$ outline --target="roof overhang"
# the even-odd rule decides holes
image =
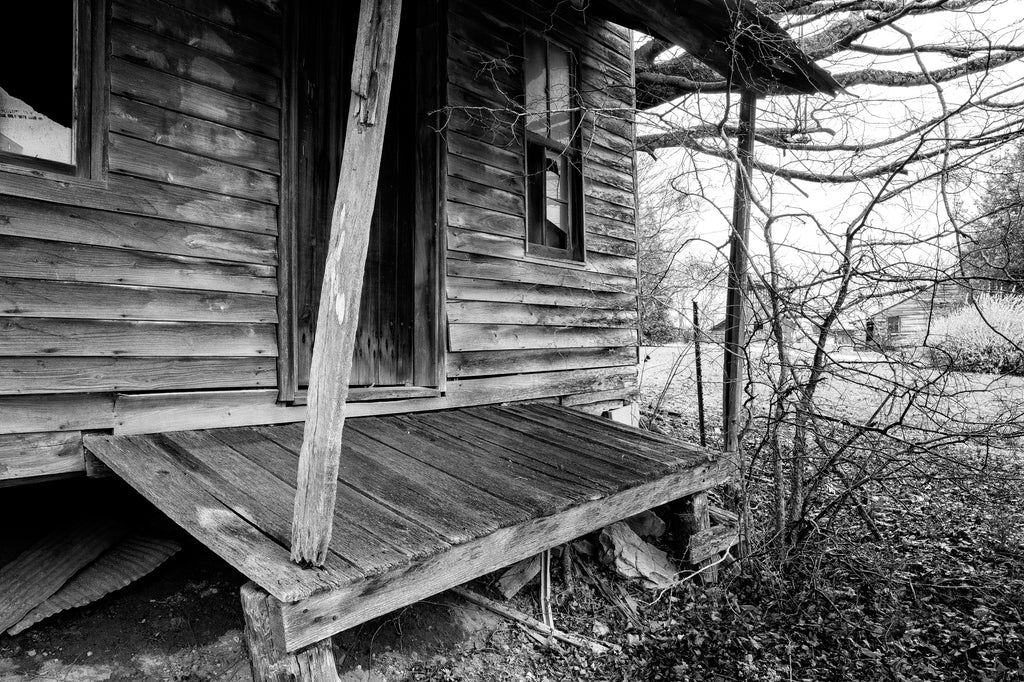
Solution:
[[[760,95],[773,93],[836,94],[843,89],[828,72],[816,64],[774,20],[758,10],[752,0],[592,0],[587,6],[588,11],[595,15],[679,46],[737,86]]]

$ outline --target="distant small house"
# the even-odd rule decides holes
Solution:
[[[869,346],[885,348],[906,348],[924,345],[931,324],[936,318],[946,315],[967,302],[967,289],[958,283],[946,282],[932,285],[915,292],[869,316],[865,322],[865,343]]]
[[[745,299],[744,326],[746,330],[747,338],[753,343],[763,343],[773,337],[772,320],[772,313],[766,293],[763,292],[759,295],[748,295]],[[786,345],[791,345],[807,337],[803,332],[797,320],[791,315],[783,315],[781,321],[783,340]],[[727,319],[722,319],[705,332],[706,339],[718,343],[724,342]]]

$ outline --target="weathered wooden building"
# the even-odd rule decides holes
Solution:
[[[868,316],[864,323],[864,343],[870,347],[893,349],[910,349],[923,346],[935,319],[947,315],[957,308],[968,303],[969,287],[953,282],[933,284],[914,292]]]
[[[678,15],[673,3],[607,0],[588,6],[544,0],[505,2],[363,0],[362,4],[265,0],[69,0],[62,3],[18,3],[4,64],[40,45],[55,45],[54,58],[2,72],[0,89],[0,478],[6,484],[86,471],[97,457],[176,522],[254,581],[242,592],[256,660],[311,677],[334,666],[322,641],[331,634],[660,503],[705,491],[729,477],[729,459],[592,415],[631,405],[636,393],[637,312],[632,50],[630,32],[603,17],[658,33],[692,49],[695,21]],[[719,69],[730,53],[719,46],[699,54]],[[828,88],[812,78],[797,78],[805,91]],[[764,73],[749,68],[748,87],[764,81]],[[817,68],[796,52],[806,76]],[[282,673],[260,668],[261,680]]]
[[[300,14],[286,36],[281,8],[248,0],[212,3],[114,1],[104,26],[79,47],[94,52],[94,68],[80,70],[77,111],[62,112],[87,145],[69,162],[4,153],[0,158],[0,357],[4,479],[81,470],[81,433],[93,430],[132,433],[301,421],[331,212],[344,133],[349,69],[335,66],[351,59],[355,11],[328,2]],[[520,399],[565,397],[570,405],[620,406],[632,396],[636,361],[636,279],[629,36],[608,24],[547,26],[538,5],[531,12],[455,1],[442,17],[435,4],[413,5],[404,14],[395,82],[352,374],[349,415],[407,412]],[[530,47],[569,57],[586,116],[569,112],[572,126],[585,125],[569,148],[582,158],[571,192],[569,230],[555,246],[527,233],[525,215],[530,154],[546,150],[508,108],[523,95],[522,52],[526,35],[536,36]]]

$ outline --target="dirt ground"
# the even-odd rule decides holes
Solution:
[[[10,559],[35,538],[79,509],[103,501],[182,541],[183,550],[144,579],[92,605],[55,616],[16,636],[0,634],[0,682],[74,682],[150,680],[248,682],[251,678],[243,640],[239,590],[245,579],[227,564],[160,518],[147,503],[119,481],[78,479],[0,490],[0,516],[21,520],[0,530],[0,564]],[[335,637],[334,646],[343,682],[362,682],[407,679],[416,664],[432,664],[484,647],[499,648],[508,623],[447,593],[379,619]]]

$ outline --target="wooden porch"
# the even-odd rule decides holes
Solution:
[[[86,438],[86,447],[169,517],[271,595],[268,620],[277,641],[286,651],[296,651],[355,625],[530,556],[653,506],[706,490],[729,479],[729,463],[700,448],[594,416],[544,403],[357,418],[347,420],[329,556],[323,568],[302,568],[288,556],[303,424],[202,430],[127,436],[95,435]]]

